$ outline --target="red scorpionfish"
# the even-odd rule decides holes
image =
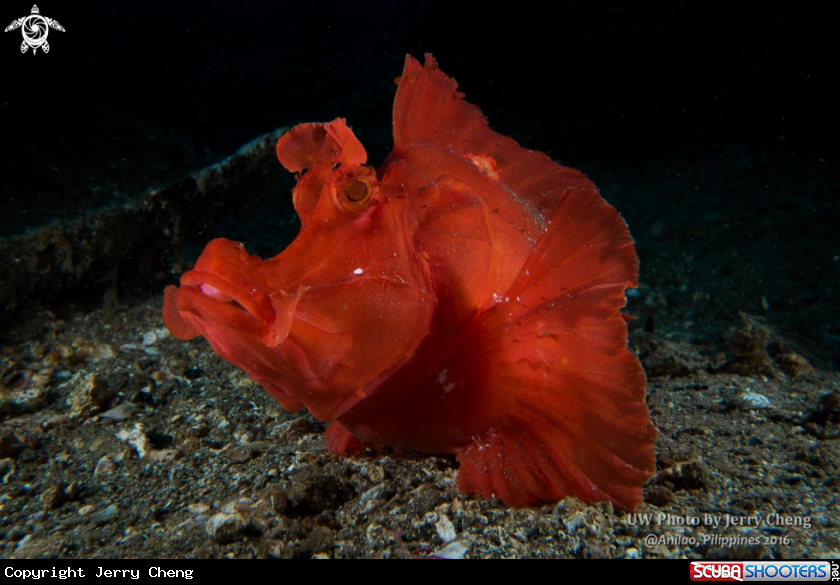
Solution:
[[[317,419],[328,422],[328,450],[343,456],[368,447],[397,446],[433,453],[455,454],[460,464],[458,487],[517,506],[556,501],[568,495],[632,510],[641,502],[641,487],[654,471],[653,445],[656,435],[645,401],[646,378],[638,360],[627,348],[627,325],[619,309],[625,305],[625,288],[637,286],[638,260],[626,223],[586,176],[491,130],[478,108],[464,100],[454,80],[443,73],[429,54],[424,65],[407,55],[393,106],[394,150],[378,170],[365,165],[368,154],[343,120],[297,125],[280,138],[276,150],[281,165],[300,176],[291,197],[302,224],[298,237],[278,256],[264,261],[247,253],[243,245],[223,238],[210,242],[192,269],[166,290],[163,316],[172,335],[184,340],[202,335],[219,355],[257,381],[290,412],[306,407]]]

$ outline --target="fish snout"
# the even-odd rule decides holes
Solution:
[[[222,324],[235,328],[241,328],[244,320],[250,321],[249,332],[257,337],[268,347],[276,347],[285,341],[291,329],[296,308],[302,295],[307,289],[301,285],[293,294],[280,289],[272,292],[251,287],[246,289],[221,279],[218,275],[195,273],[182,279],[182,289],[187,286],[201,296],[202,317],[214,319]]]

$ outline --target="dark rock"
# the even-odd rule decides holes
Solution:
[[[673,499],[673,492],[665,486],[661,485],[652,485],[643,487],[643,500],[648,503],[655,506],[660,507],[668,505]]]
[[[772,358],[769,352],[772,345],[775,350],[779,345],[779,341],[767,326],[751,315],[741,312],[739,316],[741,321],[740,325],[729,330],[724,337],[724,342],[727,361],[718,371],[748,376],[755,376],[762,375],[774,378],[778,375]]]

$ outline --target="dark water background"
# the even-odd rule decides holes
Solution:
[[[390,109],[405,54],[434,53],[441,67],[484,112],[495,129],[588,173],[626,219],[637,241],[642,267],[641,287],[629,306],[641,323],[650,315],[661,333],[711,343],[745,311],[763,317],[820,366],[833,370],[840,361],[840,282],[836,54],[834,23],[827,10],[808,2],[749,10],[705,2],[558,2],[553,4],[458,2],[151,2],[40,2],[41,14],[60,21],[67,32],[49,32],[50,54],[20,54],[20,30],[1,34],[0,238],[8,238],[126,201],[230,154],[243,143],[280,126],[345,117],[378,165],[390,150]],[[280,194],[258,214],[249,211],[209,227],[205,238],[220,235],[245,241],[252,252],[276,254],[295,233],[290,201]],[[2,25],[30,13],[30,2],[5,2],[0,10]],[[138,295],[158,294],[162,284],[154,281]]]

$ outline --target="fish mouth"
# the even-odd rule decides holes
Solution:
[[[309,288],[302,285],[292,294],[282,290],[267,292],[253,286],[249,289],[238,286],[213,273],[197,271],[192,271],[182,276],[182,287],[194,291],[193,295],[194,305],[202,316],[214,319],[221,324],[258,339],[268,348],[277,348],[287,341],[295,319],[298,303]]]
[[[182,288],[190,288],[206,299],[214,301],[214,303],[207,303],[209,307],[219,307],[223,305],[252,317],[259,322],[263,321],[270,317],[270,304],[267,308],[265,302],[254,288],[250,293],[242,288],[233,285],[222,278],[211,273],[196,271],[191,271],[182,275],[181,284]]]
[[[276,397],[287,410],[298,411],[305,402],[315,416],[324,420],[333,417],[334,406],[308,404],[307,397],[324,391],[321,387],[330,370],[346,355],[352,344],[352,335],[335,328],[330,320],[316,315],[317,307],[301,305],[309,288],[302,285],[292,294],[279,290],[270,293],[254,288],[244,289],[215,274],[199,271],[190,271],[182,276],[180,288],[169,287],[163,313],[166,323],[175,336],[186,339],[199,335],[203,335],[219,355],[248,374]]]
[[[243,371],[272,394],[286,410],[294,413],[305,406],[296,396],[295,380],[298,375],[285,352],[266,343],[266,326],[263,317],[265,310],[252,296],[230,285],[226,286],[212,275],[188,273],[182,277],[181,287],[170,286],[166,289],[163,315],[165,323],[173,335],[181,339],[190,339],[199,335],[203,336],[219,356]]]

